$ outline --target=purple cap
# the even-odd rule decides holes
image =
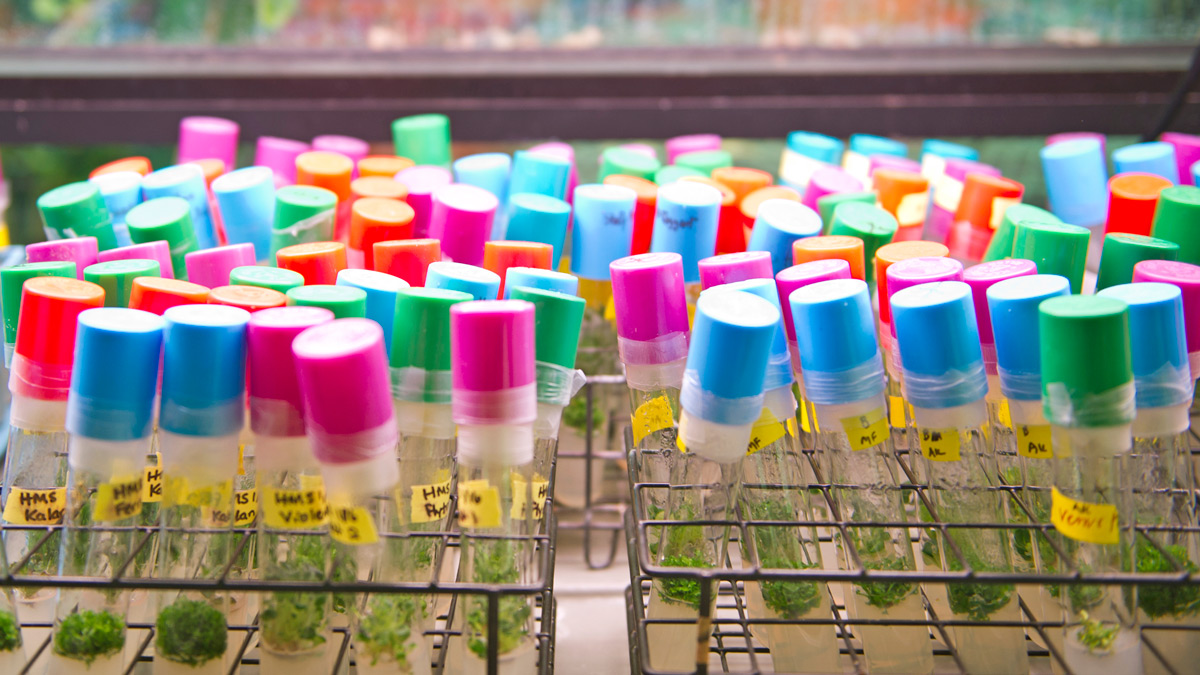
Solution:
[[[1046,139],[1046,146],[1066,141],[1084,139],[1096,139],[1100,144],[1102,154],[1106,154],[1106,138],[1104,134],[1092,132],[1084,132],[1067,132],[1050,135]]]
[[[1195,163],[1200,162],[1200,136],[1173,132],[1162,133],[1161,140],[1174,146],[1176,159],[1181,185],[1192,185],[1194,180],[1191,168]]]
[[[565,200],[569,203],[573,203],[573,195],[575,188],[578,184],[578,178],[574,160],[574,150],[572,146],[566,143],[558,142],[547,142],[530,147],[527,152],[561,158],[569,162],[571,166]]]
[[[1135,264],[1132,282],[1159,282],[1172,284],[1180,288],[1182,296],[1187,348],[1189,353],[1200,352],[1200,266],[1182,262],[1159,260],[1147,260]]]
[[[185,260],[189,281],[211,288],[215,288],[229,285],[230,272],[236,267],[253,266],[256,262],[254,245],[250,243],[241,243],[186,253]]]
[[[71,261],[76,263],[77,277],[81,281],[84,277],[84,269],[89,266],[98,262],[98,240],[94,237],[89,236],[67,239],[62,239],[36,243],[27,245],[25,250],[27,262]],[[114,249],[106,253],[114,252],[122,249]]]
[[[249,397],[251,428],[255,434],[274,436],[300,436],[304,434],[303,404],[296,372],[292,342],[304,330],[334,320],[333,312],[325,308],[302,306],[290,306],[265,309],[252,313],[247,330],[247,356],[249,372]]]
[[[944,257],[918,257],[899,261],[889,266],[886,271],[889,306],[891,299],[898,291],[918,285],[946,281],[962,281],[964,274],[963,266],[959,261]],[[896,321],[891,321],[892,338],[896,338]]]
[[[803,196],[802,203],[812,209],[817,210],[817,200],[822,197],[831,194],[862,191],[865,186],[856,178],[840,168],[830,165],[825,165],[816,169],[812,174]]]
[[[969,160],[957,158],[950,158],[946,160],[945,176],[964,183],[967,173],[979,173],[991,176],[1001,176],[1001,170],[993,166]]]
[[[920,174],[920,163],[905,157],[901,157],[894,155],[877,154],[869,156],[869,166],[868,175],[873,175],[877,169],[891,169],[904,171],[912,173]]]
[[[182,164],[205,159],[218,159],[222,161],[227,171],[232,171],[236,165],[236,161],[239,127],[237,123],[223,118],[197,116],[184,118],[180,121],[178,155],[178,163]]]
[[[429,229],[433,208],[432,194],[438,188],[451,184],[453,180],[451,172],[447,169],[439,166],[421,165],[408,168],[396,174],[395,179],[406,186],[408,190],[406,201],[414,210],[413,229],[413,239],[429,238]]]
[[[689,325],[682,258],[678,253],[664,252],[639,254],[619,259],[609,264],[618,337],[640,342],[651,342],[675,333],[688,333]],[[686,351],[675,357],[686,358]]]
[[[667,155],[667,164],[673,164],[676,158],[680,155],[693,152],[720,150],[722,140],[719,135],[711,134],[693,134],[674,137],[664,141]]]
[[[791,266],[778,273],[775,279],[788,340],[796,341],[796,334],[791,311],[790,294],[798,289],[819,282],[840,279],[852,279],[849,262],[842,259],[822,259]]]
[[[984,345],[991,345],[995,342],[986,291],[995,283],[1015,277],[1037,275],[1037,267],[1033,261],[1022,259],[1005,259],[978,264],[966,269],[962,275],[962,280],[970,286],[975,307],[980,342]],[[989,369],[989,374],[995,374],[995,355],[993,350],[990,360],[985,349],[985,364]]]
[[[773,273],[770,251],[744,251],[714,256],[699,260],[698,265],[702,289],[752,279],[772,279]]]
[[[321,135],[313,138],[311,145],[313,151],[323,151],[336,153],[350,158],[355,165],[352,174],[354,178],[358,177],[357,166],[358,161],[369,155],[369,144],[364,140],[348,136],[336,135]]]
[[[497,197],[487,190],[473,185],[455,183],[441,187],[434,191],[428,237],[440,240],[444,260],[482,267],[484,260],[484,244],[490,239],[493,222],[499,203]]]
[[[106,262],[114,260],[143,259],[158,261],[162,278],[174,279],[175,277],[169,244],[165,241],[157,240],[149,242],[131,245],[100,252],[96,258],[96,262]]]
[[[299,155],[311,151],[311,147],[302,141],[266,136],[257,138],[256,151],[254,165],[268,167],[274,172],[276,188],[294,184],[296,177],[296,159]]]

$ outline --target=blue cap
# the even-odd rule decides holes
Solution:
[[[131,171],[112,172],[90,178],[89,182],[97,187],[111,217],[115,235],[119,246],[131,245],[125,218],[129,210],[141,203],[142,197],[141,183],[143,178],[139,173]]]
[[[75,365],[72,375],[67,407],[66,430],[73,435],[107,441],[129,441],[148,437],[152,432],[153,404],[156,393],[164,324],[162,318],[145,311],[123,308],[107,307],[86,310],[79,315],[75,343]]]
[[[390,355],[392,332],[394,326],[398,292],[402,289],[410,287],[408,283],[397,277],[381,272],[363,269],[343,269],[337,274],[336,285],[353,287],[363,290],[366,294],[366,317],[378,323],[383,330],[385,347]]]
[[[522,287],[551,291],[573,296],[578,295],[578,278],[570,274],[535,268],[514,267],[507,269],[504,282],[505,294],[505,299],[509,298],[511,288]]]
[[[1113,151],[1112,157],[1116,173],[1124,173],[1137,172],[1155,174],[1163,177],[1178,185],[1180,178],[1176,161],[1175,149],[1172,144],[1160,141],[1134,144]]]
[[[574,217],[570,271],[581,278],[606,281],[610,278],[609,263],[630,255],[632,244],[633,218],[637,197],[633,190],[622,186],[598,184],[577,185],[573,195]]]
[[[938,139],[927,139],[923,142],[921,152],[922,156],[927,154],[947,158],[962,159],[972,161],[978,161],[979,153],[977,149],[967,146]]]
[[[811,208],[796,201],[780,199],[770,199],[760,204],[747,247],[747,251],[765,251],[770,253],[773,273],[776,274],[792,266],[794,260],[793,249],[794,242],[800,239],[820,235],[822,231],[822,222],[818,213]]]
[[[273,169],[261,166],[252,166],[239,169],[218,177],[212,181],[212,191],[217,202],[229,244],[250,243],[259,254],[259,262],[266,261],[269,253],[275,213],[275,190]]]
[[[987,392],[987,382],[970,286],[958,280],[917,285],[897,292],[891,296],[892,325],[895,329],[900,352],[906,396],[913,406],[930,409],[941,409],[969,404],[984,398]]]
[[[804,131],[792,131],[787,138],[787,148],[799,154],[825,163],[836,164],[840,162],[844,147],[843,142],[839,139],[822,134]]]
[[[476,266],[459,263],[441,261],[430,264],[427,271],[425,287],[457,291],[467,293],[475,300],[493,300],[497,298],[501,280],[498,274]]]
[[[558,270],[570,218],[571,206],[561,199],[543,194],[529,193],[513,193],[509,199],[506,239],[516,241],[527,241],[545,243],[553,247],[552,268]]]
[[[768,391],[783,387],[788,387],[795,381],[791,365],[786,333],[783,325],[781,312],[781,320],[770,348],[770,353],[764,381],[764,390]],[[769,301],[778,311],[780,307],[779,295],[774,281],[769,279],[751,279],[715,286],[706,290],[701,294],[739,291],[753,294]]]
[[[216,241],[209,206],[207,188],[203,171],[199,166],[191,164],[172,165],[153,172],[142,178],[142,189],[144,201],[162,197],[173,196],[182,198],[188,202],[191,217],[199,248],[203,249],[215,247]]]
[[[854,279],[836,279],[802,287],[792,292],[789,299],[793,320],[803,325],[820,326],[819,330],[797,331],[797,345],[804,377],[805,395],[816,403],[824,405],[838,405],[856,402],[882,394],[886,383],[875,330],[869,289],[865,281]]]
[[[865,134],[853,134],[849,140],[849,150],[865,156],[878,155],[890,155],[902,157],[907,157],[908,151],[905,143],[889,138]]]
[[[1171,406],[1187,403],[1192,399],[1194,383],[1190,372],[1185,335],[1181,288],[1172,284],[1153,282],[1141,282],[1112,286],[1096,293],[1125,301],[1129,306],[1130,347],[1135,385],[1136,408],[1149,408]]]
[[[1193,163],[1190,170],[1192,177],[1192,184],[1195,185],[1200,186],[1200,161],[1196,161],[1198,162]]]
[[[715,254],[718,219],[723,195],[717,188],[699,182],[680,181],[660,187],[658,191],[650,252],[672,252],[680,254],[683,260],[684,276],[685,283],[698,283],[700,279],[698,262]]]
[[[1006,397],[1017,400],[1040,400],[1042,395],[1038,306],[1047,298],[1070,295],[1070,282],[1064,275],[1039,274],[1011,278],[993,284],[986,292],[995,343],[998,374],[1002,392]]]
[[[572,166],[571,162],[561,157],[523,150],[514,153],[510,186],[510,194],[525,193],[534,193],[565,200]]]
[[[1052,212],[1065,222],[1076,226],[1091,227],[1105,224],[1109,202],[1107,168],[1100,141],[1093,138],[1081,138],[1056,143],[1043,147],[1040,152],[1045,183]]]
[[[496,196],[501,204],[507,199],[512,161],[507,153],[482,153],[463,157],[452,163],[454,182],[472,185],[484,189]]]
[[[243,427],[246,365],[245,334],[250,315],[246,310],[229,306],[196,304],[171,307],[164,314],[163,375],[159,424],[163,430],[177,434],[195,436],[219,436],[236,433]]]
[[[768,301],[748,293],[712,293],[701,295],[697,302],[683,385],[680,395],[681,405],[688,414],[707,421],[729,425],[752,424],[761,414],[766,369],[772,343],[775,339],[781,316],[778,309]]]

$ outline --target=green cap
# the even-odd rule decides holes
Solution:
[[[230,274],[230,285],[237,285],[252,286],[274,290],[285,294],[290,290],[304,285],[304,277],[296,271],[274,267],[252,266],[242,266],[233,269]]]
[[[69,261],[50,261],[46,262],[24,263],[0,269],[0,305],[3,311],[4,339],[7,344],[15,344],[18,320],[24,282],[32,278],[48,276],[70,278],[77,278],[76,263]]]
[[[653,181],[656,172],[662,167],[661,163],[657,159],[635,151],[619,147],[609,147],[602,152],[600,169],[597,181],[602,182],[607,176],[617,174],[628,175]]]
[[[1046,222],[1041,219],[1015,220],[1012,258],[1031,260],[1035,263],[1039,274],[1053,274],[1066,277],[1071,285],[1071,293],[1081,294],[1090,233],[1086,228],[1063,223]]]
[[[286,293],[289,305],[319,307],[331,310],[335,319],[350,318],[365,318],[367,295],[365,291],[355,287],[317,284],[293,288]]]
[[[425,377],[411,383],[393,380],[393,392],[397,399],[417,402],[450,403],[449,371],[451,367],[450,344],[450,308],[455,304],[472,300],[472,296],[464,292],[435,288],[419,287],[398,290],[389,365],[394,369],[412,368],[427,371]],[[431,376],[429,372],[443,372],[443,376]]]
[[[1128,305],[1113,297],[1072,295],[1055,297],[1044,301],[1039,305],[1039,331],[1044,413],[1053,425],[1068,427],[1101,427],[1132,423],[1134,413],[1134,395],[1128,320]]]
[[[674,165],[695,169],[701,172],[706,176],[711,176],[712,171],[719,168],[733,167],[733,157],[728,151],[720,150],[710,150],[708,151],[699,151],[681,154],[675,157]]]
[[[818,211],[823,224],[824,234],[831,234],[833,215],[836,207],[843,203],[860,203],[875,205],[878,197],[872,192],[843,192],[829,194],[817,199]]]
[[[849,201],[839,205],[834,209],[830,234],[851,236],[859,238],[864,241],[865,276],[868,284],[874,284],[874,260],[876,252],[879,248],[891,242],[898,228],[896,217],[876,205],[855,201]]]
[[[276,254],[280,249],[297,244],[332,240],[334,223],[338,200],[334,192],[320,187],[292,185],[281,188],[275,192],[275,208],[268,262],[272,265],[276,264]],[[328,216],[305,224],[300,223],[323,214]]]
[[[98,189],[94,184],[85,181],[64,185],[46,192],[37,199],[37,206],[45,227],[56,232],[62,238],[90,236],[96,237],[99,250],[104,251],[118,246],[112,225],[111,216]]]
[[[1152,233],[1154,237],[1174,242],[1180,246],[1178,260],[1192,264],[1200,264],[1200,187],[1184,185],[1166,188],[1160,192],[1153,222]]]
[[[144,202],[132,208],[126,215],[126,222],[132,243],[145,243],[153,241],[167,241],[176,278],[187,280],[186,254],[199,249],[190,213],[190,207],[187,201],[178,197],[161,197]]]
[[[982,262],[989,262],[1014,257],[1012,252],[1017,221],[1027,220],[1048,223],[1062,223],[1061,219],[1050,212],[1036,206],[1025,204],[1015,204],[1006,209],[999,226],[995,231],[983,258]]]
[[[535,307],[535,357],[537,361],[549,363],[570,369],[575,367],[581,327],[586,303],[582,298],[557,292],[518,286],[511,291],[510,298],[514,300],[523,300],[533,303]]]
[[[146,259],[123,259],[94,264],[84,268],[84,280],[101,286],[105,292],[105,307],[128,307],[134,279],[140,277],[158,277],[162,275],[158,261]]]
[[[412,159],[417,165],[432,165],[449,167],[452,159],[451,148],[450,122],[448,116],[441,114],[422,114],[395,119],[392,123],[392,132],[396,156]]]
[[[691,176],[708,177],[702,172],[693,168],[677,165],[670,165],[661,168],[656,171],[653,178],[654,182],[660,185],[665,185],[675,182],[684,177]]]
[[[1097,291],[1116,285],[1131,283],[1134,267],[1137,263],[1146,260],[1177,260],[1180,248],[1176,243],[1142,235],[1123,233],[1113,233],[1105,236],[1096,288]]]

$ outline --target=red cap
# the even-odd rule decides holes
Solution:
[[[430,264],[441,260],[440,242],[436,239],[408,239],[404,240],[386,241],[376,243],[373,248],[374,269],[397,277],[405,281],[412,287],[424,287],[427,270]]]
[[[553,256],[553,246],[544,243],[520,241],[487,241],[484,246],[484,256],[483,267],[499,275],[501,281],[497,298],[504,298],[504,279],[509,268],[517,267],[550,270]]]
[[[1150,236],[1155,212],[1158,202],[1160,191],[1173,185],[1169,180],[1159,175],[1143,173],[1124,173],[1113,176],[1108,183],[1110,197],[1108,213],[1105,229],[1106,234],[1115,233],[1126,233]]]
[[[711,178],[700,176],[683,176],[679,181],[699,182],[717,189],[723,195],[718,216],[718,229],[714,255],[743,252],[746,250],[746,242],[747,236],[741,212],[739,208],[740,201],[733,189],[722,183]]]
[[[630,188],[637,194],[637,200],[635,205],[632,241],[632,255],[649,252],[652,236],[656,207],[658,185],[643,178],[621,174],[613,174],[604,178],[603,183],[607,185],[615,185]]]
[[[208,296],[208,304],[223,305],[241,308],[252,313],[259,310],[277,307],[283,307],[287,305],[287,297],[281,292],[271,289],[253,286],[231,285],[214,288],[210,290]]]
[[[188,304],[204,304],[208,302],[209,289],[201,285],[181,280],[156,277],[138,277],[133,280],[129,298],[129,308],[143,310],[160,316],[171,307]]]
[[[1023,194],[1024,185],[1012,179],[980,173],[968,173],[965,179],[962,194],[955,217],[956,222],[966,221],[978,229],[993,230],[999,226],[1003,213],[1008,206],[1019,201]]]
[[[292,270],[301,274],[305,280],[305,285],[327,284],[334,285],[340,271],[347,268],[346,245],[336,242],[312,242],[285,247],[277,252],[276,261],[279,268]]]
[[[73,362],[78,315],[85,310],[103,306],[105,293],[102,287],[90,282],[58,277],[37,277],[24,282],[9,388],[13,393],[43,400],[65,400],[68,393]]]

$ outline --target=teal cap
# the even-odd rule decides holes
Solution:
[[[398,118],[392,122],[392,132],[396,156],[409,158],[417,165],[431,165],[449,167],[451,162],[451,135],[449,118],[442,114],[423,114]]]
[[[654,174],[653,181],[659,185],[666,185],[677,181],[685,177],[708,177],[701,171],[690,167],[678,165],[668,165],[657,170]]]
[[[1105,235],[1096,287],[1097,292],[1110,287],[1131,282],[1135,265],[1144,260],[1177,260],[1180,248],[1177,243],[1142,235],[1122,233],[1115,233]]]
[[[1062,223],[1061,219],[1057,216],[1044,209],[1032,205],[1020,203],[1012,205],[1006,209],[998,227],[994,232],[988,247],[981,262],[990,262],[1012,257],[1014,237],[1016,227],[1015,223],[1019,220],[1037,221],[1051,223]]]
[[[37,207],[45,227],[59,238],[68,238],[88,236],[96,237],[99,251],[109,250],[118,246],[109,211],[97,186],[91,182],[83,181],[60,186],[43,194],[37,199]]]
[[[617,174],[634,176],[648,180],[653,180],[655,174],[662,165],[657,159],[630,149],[619,147],[609,147],[602,152],[600,169],[597,182],[602,182],[607,176]]]
[[[1086,228],[1062,223],[1053,223],[1032,219],[1016,221],[1012,257],[1034,261],[1040,274],[1058,274],[1070,280],[1072,293],[1082,293],[1083,281],[1090,233]]]
[[[47,276],[70,278],[77,278],[76,263],[69,261],[49,261],[45,262],[23,263],[0,269],[0,307],[2,305],[5,340],[6,344],[13,345],[16,341],[16,336],[23,286],[25,281],[32,278]]]
[[[675,165],[696,170],[705,176],[710,176],[715,169],[733,167],[733,159],[730,152],[722,150],[709,150],[685,153],[677,156],[674,161]]]
[[[94,264],[84,269],[84,280],[101,286],[105,292],[105,306],[126,308],[129,304],[129,299],[133,285],[133,280],[139,277],[161,277],[160,264],[156,260],[140,259],[123,259]]]
[[[292,288],[286,294],[288,305],[319,307],[331,310],[335,319],[354,318],[366,318],[367,304],[367,292],[356,287],[320,284]]]
[[[254,266],[242,266],[233,269],[230,274],[230,285],[253,286],[277,291],[285,294],[290,290],[304,285],[305,281],[303,276],[297,271],[274,267]]]

